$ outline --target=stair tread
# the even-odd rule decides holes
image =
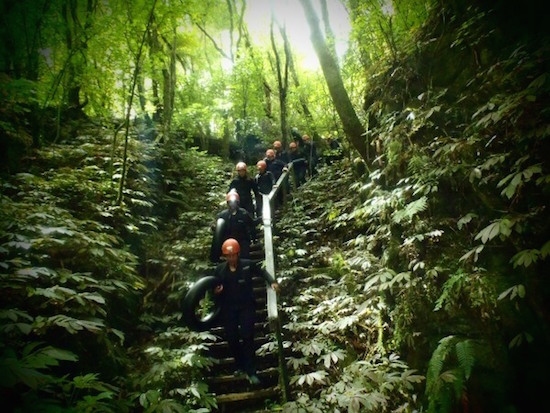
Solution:
[[[254,342],[263,344],[267,342],[272,342],[273,340],[269,337],[264,336],[266,335],[261,335],[254,337]],[[209,346],[210,349],[216,349],[216,348],[228,346],[228,344],[227,340],[223,339],[222,340],[212,343]]]
[[[280,392],[279,386],[276,386],[252,391],[230,393],[218,395],[215,396],[218,403],[220,404],[240,401],[249,400],[262,399],[271,396],[279,394]]]
[[[210,377],[207,377],[206,380],[210,383],[222,383],[234,381],[239,380],[246,379],[245,375],[241,376],[236,376],[232,374],[228,374],[224,375]],[[260,378],[271,375],[278,372],[278,368],[274,367],[271,367],[257,372],[257,374]]]

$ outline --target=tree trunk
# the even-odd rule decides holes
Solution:
[[[366,131],[359,119],[351,102],[342,80],[337,62],[330,52],[320,29],[318,16],[313,8],[310,0],[300,0],[310,27],[312,43],[319,59],[324,76],[335,107],[343,126],[343,128],[350,142],[355,148],[364,160],[369,161],[368,145],[365,136]]]
[[[285,44],[285,50],[289,51],[288,57],[289,63],[289,68],[296,90],[300,91],[300,84],[293,57],[292,52],[286,31],[281,33]],[[299,98],[303,113],[308,120],[310,127],[314,135],[318,135],[315,124],[314,118],[308,106],[307,101],[303,93],[299,93]]]
[[[281,60],[274,37],[273,28],[273,18],[272,16],[271,25],[270,36],[275,59],[275,66],[277,77],[279,95],[280,111],[281,140],[284,147],[286,145],[288,132],[287,131],[287,102],[288,80],[288,71],[289,61],[288,57],[289,51],[285,44],[285,52],[284,73],[281,64]],[[281,34],[285,29],[280,28]]]
[[[87,0],[84,26],[80,23],[78,9],[78,0],[65,0],[62,4],[62,13],[65,24],[65,37],[67,49],[72,57],[69,61],[67,84],[67,104],[69,108],[76,109],[78,115],[84,105],[85,107],[87,101],[81,103],[80,99],[81,81],[81,76],[86,63],[88,43],[87,34],[91,29],[94,15],[97,3],[93,0]]]
[[[176,34],[174,28],[174,34],[173,43],[171,46],[171,52],[168,67],[164,67],[162,71],[164,84],[163,91],[163,104],[164,108],[163,113],[163,132],[165,136],[169,135],[171,128],[171,124],[174,108],[176,77],[175,70],[176,72]]]
[[[335,46],[335,37],[330,25],[328,9],[326,0],[321,0],[320,3],[321,4],[322,16],[325,31],[326,43],[328,48],[335,59],[337,60],[337,56]]]
[[[144,115],[144,119],[148,128],[152,128],[153,124],[152,120],[146,110],[146,106],[147,100],[146,101],[144,82],[142,74],[140,72],[137,82],[138,96],[139,98],[140,108]]]
[[[158,38],[158,33],[156,27],[152,27],[149,31],[148,35],[149,49],[149,56],[151,63],[151,70],[152,74],[151,78],[152,88],[152,102],[155,108],[153,115],[153,121],[159,124],[162,120],[164,115],[163,106],[160,100],[158,72],[155,59],[161,51],[161,47]]]
[[[134,95],[141,67],[141,57],[144,44],[152,23],[157,0],[154,0],[151,9],[147,25],[141,40],[136,57],[134,71],[131,82],[125,121],[125,136],[123,156],[122,169],[118,193],[116,201],[117,206],[121,205],[123,198],[127,168],[128,157],[127,157],[129,142],[129,133],[130,119]],[[115,134],[115,140],[116,138],[116,132]]]

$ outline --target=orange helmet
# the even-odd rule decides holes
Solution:
[[[266,152],[266,157],[270,159],[274,158],[275,157],[275,153],[273,149],[268,149]]]
[[[247,170],[247,166],[245,162],[238,162],[236,165],[236,170],[238,171],[242,170],[246,171]]]
[[[229,238],[223,242],[222,247],[222,254],[225,255],[238,254],[240,251],[240,246],[237,240],[236,240],[232,238]]]
[[[279,141],[277,140],[273,142],[273,148],[278,149],[282,148],[282,143]]]
[[[302,136],[302,139],[307,142],[307,141],[311,140],[310,139],[309,135],[305,134]]]
[[[267,168],[267,165],[265,161],[263,160],[259,160],[256,165],[258,169],[258,170],[263,171]]]
[[[292,149],[297,148],[297,144],[295,142],[291,142],[289,145],[289,149],[290,148]]]

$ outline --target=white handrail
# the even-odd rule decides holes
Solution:
[[[266,270],[275,280],[275,260],[273,244],[272,231],[273,222],[272,215],[272,203],[279,191],[282,187],[283,183],[292,170],[292,163],[289,163],[288,169],[282,174],[274,185],[273,188],[269,194],[262,194],[262,216],[264,235],[264,246],[265,254]],[[277,298],[276,292],[270,286],[267,290],[267,309],[268,319],[278,319]]]
[[[292,170],[292,163],[290,163],[287,170],[280,177],[269,194],[262,194],[262,215],[264,234],[264,246],[265,254],[266,270],[275,280],[275,259],[272,232],[273,221],[272,214],[272,204],[279,190],[284,189],[284,184],[285,180]],[[269,322],[275,333],[277,340],[279,372],[279,382],[282,390],[283,400],[285,402],[289,400],[290,396],[288,374],[286,370],[286,363],[284,353],[284,348],[282,339],[281,322],[278,316],[277,294],[270,286],[266,289],[267,293],[267,313]]]

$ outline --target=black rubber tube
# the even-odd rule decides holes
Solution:
[[[224,240],[222,235],[224,234],[226,221],[222,218],[218,218],[216,224],[215,230],[214,231],[212,243],[211,247],[210,258],[212,262],[220,262],[221,250],[222,244]]]
[[[194,283],[189,290],[183,300],[182,309],[185,324],[191,329],[195,331],[204,331],[209,329],[215,325],[221,310],[221,306],[219,300],[213,295],[213,307],[209,313],[205,317],[201,317],[195,312],[200,302],[208,291],[213,289],[216,285],[219,285],[219,278],[212,276],[205,276]]]

